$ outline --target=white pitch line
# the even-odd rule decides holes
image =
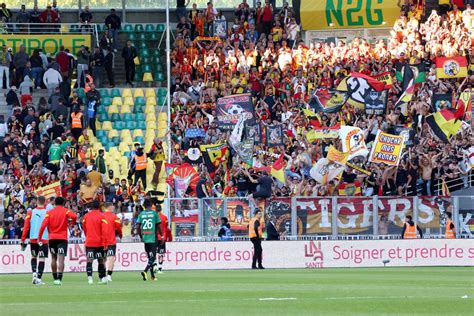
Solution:
[[[298,299],[293,297],[285,298],[273,298],[269,297],[271,298],[259,298],[259,301],[278,301],[291,300],[295,300]]]

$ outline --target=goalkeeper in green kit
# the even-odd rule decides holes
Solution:
[[[146,199],[143,204],[144,209],[139,215],[137,221],[138,225],[137,229],[139,235],[144,243],[145,249],[148,256],[148,262],[145,270],[140,274],[145,282],[148,278],[147,272],[150,271],[151,276],[151,280],[156,280],[156,278],[153,269],[153,265],[156,259],[157,247],[156,235],[157,230],[162,235],[160,224],[160,218],[157,212],[152,209],[152,204],[150,200]]]

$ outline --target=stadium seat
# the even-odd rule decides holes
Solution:
[[[145,33],[139,33],[138,36],[138,40],[144,42],[148,40],[148,39]]]
[[[134,100],[132,96],[128,96],[123,99],[123,106],[133,106],[134,104]]]
[[[159,39],[158,35],[156,34],[158,33],[148,33],[147,36],[147,40],[150,41],[158,41]]]
[[[115,145],[113,146],[118,146],[120,142],[120,137],[116,136],[111,138],[109,136],[109,143],[111,142]]]
[[[113,114],[114,113],[118,113],[118,106],[113,104],[114,105],[109,106],[108,110],[107,111],[109,115]]]
[[[117,113],[112,113],[110,116],[110,121],[113,122],[121,121],[120,115]]]
[[[146,120],[144,121],[148,122],[152,121],[156,121],[156,118],[155,113],[147,113],[146,116]]]
[[[123,105],[120,110],[121,115],[122,114],[127,113],[131,113],[131,110],[129,105]]]
[[[159,89],[158,87],[158,96],[166,96],[167,94],[167,89],[165,88],[160,87]]]
[[[146,72],[143,74],[143,78],[142,81],[145,82],[153,82],[153,78],[151,72]]]
[[[127,113],[123,113],[122,118],[123,121],[125,122],[134,120],[134,117],[132,113],[128,112]]]
[[[97,130],[96,132],[96,136],[98,139],[104,137],[108,136],[107,135],[107,132],[106,131],[101,129],[102,130]]]
[[[163,138],[165,135],[167,130],[164,128],[159,128],[157,131],[157,137],[159,138]]]
[[[105,89],[100,89],[99,91],[101,99],[102,98],[104,98],[109,96],[109,90]]]
[[[108,135],[108,138],[118,137],[119,135],[117,130],[113,129],[109,131],[107,137]]]
[[[160,83],[165,81],[164,73],[162,72],[156,72],[154,75],[155,81],[160,82]]]
[[[163,121],[165,121],[166,123],[167,119],[167,113],[165,112],[160,112],[158,115],[158,122]]]
[[[110,106],[112,103],[112,99],[108,97],[104,97],[102,98],[101,96],[101,104],[104,106]]]
[[[84,98],[86,95],[83,88],[79,88],[75,90],[77,91],[76,92],[79,98]]]
[[[137,44],[136,48],[140,50],[148,50],[148,46],[144,39],[142,41],[138,41]],[[141,56],[140,58],[140,64],[141,62]]]
[[[104,122],[109,120],[109,118],[108,113],[104,113],[99,115],[98,114],[99,122]],[[96,128],[98,128],[97,125]]]
[[[158,24],[156,28],[156,31],[157,33],[161,33],[165,31],[165,25],[163,24]]]
[[[163,72],[163,67],[158,57],[155,57],[154,61],[152,58],[152,62],[154,67],[154,71],[157,72]]]
[[[141,97],[137,97],[135,100],[135,105],[138,106],[144,106],[146,104],[145,100],[143,96],[139,96]]]
[[[128,130],[135,130],[133,129],[137,128],[137,123],[134,121],[126,121],[125,124],[125,128]]]
[[[116,88],[112,89],[111,92],[110,97],[114,98],[115,97],[120,97],[121,95],[120,89]]]
[[[148,131],[153,131],[153,133],[156,128],[157,130],[157,125],[156,121],[150,121],[146,122],[146,129],[148,134]]]
[[[107,131],[111,130],[112,128],[112,123],[109,121],[104,121],[102,125],[102,130]]]
[[[137,114],[138,113],[143,113],[143,106],[135,105],[133,108],[133,113]]]
[[[145,130],[146,128],[146,122],[144,121],[137,121],[137,128],[140,129]]]
[[[154,49],[156,50],[152,50],[152,56],[155,57],[160,57],[161,55],[161,53],[159,49]]]
[[[147,97],[146,101],[146,105],[151,105],[156,106],[156,101],[155,97]]]
[[[122,88],[122,92],[121,94],[122,98],[131,97],[132,97],[132,90],[129,88],[124,88],[123,90]]]
[[[119,106],[121,106],[123,103],[123,101],[121,97],[114,97],[112,101],[112,105]]]
[[[142,33],[144,32],[144,28],[142,24],[135,24],[134,31],[134,33]]]
[[[149,97],[154,97],[156,96],[155,89],[151,88],[150,88],[146,90],[146,95],[147,99]]]
[[[143,64],[141,68],[142,72],[145,73],[151,73],[152,69],[151,65],[147,64]]]
[[[142,97],[143,99],[144,95],[143,89],[139,88],[135,88],[134,93],[134,98]]]
[[[125,129],[120,132],[120,137],[123,138],[131,138],[131,134],[130,130]]]
[[[143,68],[144,65],[150,65],[151,68],[152,60],[151,58],[147,56],[148,57],[144,57],[140,59],[140,63],[142,66],[142,71],[146,72],[145,71]]]
[[[131,24],[125,24],[122,29],[122,32],[127,33],[131,33],[133,32],[133,28]]]
[[[154,114],[155,112],[155,105],[151,104],[147,104],[145,108],[145,114],[150,114],[148,113]],[[155,100],[154,98],[153,100]]]
[[[125,128],[125,123],[122,121],[115,121],[117,122],[113,122],[113,128],[117,130],[121,130]]]
[[[166,105],[166,96],[158,96],[157,99],[157,104],[158,106],[162,106]]]
[[[135,73],[135,78],[134,76],[135,81],[136,81],[140,82],[142,78],[143,74],[141,70],[137,70]]]
[[[134,119],[138,122],[139,121],[145,121],[145,115],[142,111],[142,113],[136,113],[136,119]]]
[[[156,31],[156,27],[152,24],[146,24],[145,28],[145,32],[148,33],[154,33]]]
[[[102,114],[107,113],[107,108],[106,110],[105,106],[101,105],[102,106],[98,106],[97,109],[97,115],[101,115]]]
[[[129,39],[132,43],[136,41],[137,37],[134,33],[130,33],[128,36],[128,41]]]
[[[147,49],[141,49],[139,54],[140,58],[147,57],[151,56],[150,55],[149,50]]]
[[[134,138],[138,136],[142,136],[143,138],[143,131],[140,129],[135,129],[134,131],[133,129],[132,137]]]

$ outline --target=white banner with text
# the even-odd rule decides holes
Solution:
[[[385,262],[387,266],[474,266],[474,242],[470,239],[421,239],[416,240],[380,240],[358,241],[263,241],[263,263],[266,268],[311,268],[362,267],[383,267]],[[252,259],[253,249],[251,242],[226,242],[173,242],[167,244],[167,251],[165,255],[164,269],[171,270],[214,269],[243,269],[250,268]],[[119,243],[117,246],[115,271],[136,271],[144,269],[148,260],[142,243]],[[0,273],[30,273],[30,261],[31,257],[29,247],[23,253],[19,245],[1,245],[0,250]],[[70,244],[67,252],[65,272],[85,272],[86,260],[84,244]],[[46,268],[50,271],[48,258]]]

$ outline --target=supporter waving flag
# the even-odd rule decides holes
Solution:
[[[336,89],[338,91],[342,91],[347,93],[348,100],[346,101],[350,104],[363,110],[365,103],[365,99],[368,94],[372,91],[382,92],[386,87],[385,82],[383,82],[361,73],[351,73],[351,75],[343,79],[339,84]]]

